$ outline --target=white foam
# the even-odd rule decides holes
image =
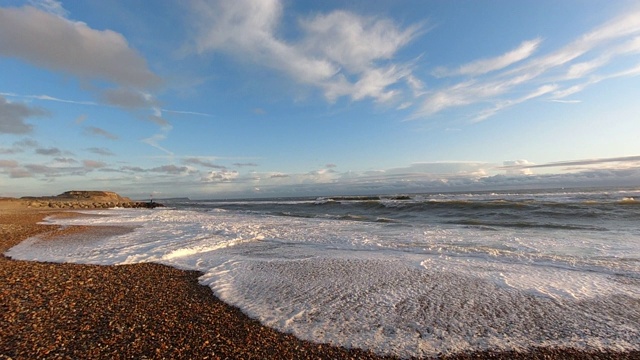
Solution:
[[[267,325],[305,339],[350,347],[368,348],[380,353],[402,356],[430,356],[468,350],[499,349],[522,349],[532,346],[568,346],[593,349],[640,349],[640,268],[637,260],[617,263],[601,259],[626,249],[638,254],[638,244],[631,241],[616,245],[597,246],[597,238],[562,239],[563,243],[576,245],[581,241],[599,249],[595,259],[569,255],[572,251],[552,247],[558,240],[541,238],[537,233],[520,232],[520,238],[505,230],[496,234],[473,229],[398,227],[377,223],[274,217],[229,211],[208,213],[173,210],[117,209],[89,213],[102,216],[49,220],[59,224],[117,225],[137,226],[134,232],[108,238],[86,239],[79,242],[30,239],[10,249],[6,255],[17,259],[102,264],[120,264],[152,261],[203,272],[200,282],[211,287],[217,296]]]

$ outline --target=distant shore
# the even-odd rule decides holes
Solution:
[[[251,358],[260,359],[379,359],[384,358],[363,350],[342,348],[300,340],[289,334],[283,334],[263,326],[246,316],[238,309],[227,305],[216,298],[209,288],[198,284],[199,272],[184,271],[156,264],[109,266],[44,263],[11,260],[3,255],[0,260],[0,320],[4,327],[0,334],[0,359],[67,358],[158,358],[185,359]],[[4,254],[9,248],[30,237],[38,235],[57,241],[62,237],[80,233],[86,236],[104,236],[104,229],[75,226],[62,228],[54,225],[38,224],[47,216],[76,216],[72,212],[52,207],[35,207],[26,199],[0,199],[0,252]],[[523,352],[481,352],[443,357],[453,359],[639,359],[640,352],[586,352],[569,349],[550,349],[538,348]]]

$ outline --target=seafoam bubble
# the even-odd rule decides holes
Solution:
[[[469,350],[524,349],[533,346],[564,346],[587,349],[640,349],[640,325],[638,263],[632,258],[613,265],[601,259],[607,256],[628,253],[629,244],[611,243],[590,259],[585,251],[573,256],[572,239],[545,238],[532,231],[514,230],[487,233],[471,228],[399,227],[384,223],[322,219],[305,219],[233,212],[197,212],[177,210],[114,210],[91,213],[102,216],[50,220],[59,224],[85,224],[135,227],[135,231],[77,242],[28,240],[9,250],[6,254],[16,259],[104,264],[115,264],[153,261],[181,268],[203,271],[201,282],[209,286],[223,300],[238,307],[267,325],[305,339],[350,347],[368,348],[380,353],[401,356],[431,356]],[[581,241],[591,241],[587,232],[580,232]]]

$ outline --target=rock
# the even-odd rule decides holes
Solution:
[[[133,201],[127,197],[123,197],[114,192],[104,191],[80,191],[75,190],[65,192],[56,196],[48,197],[23,197],[22,199],[28,207],[43,207],[73,209],[93,209],[119,207],[128,208],[150,208],[163,207],[164,205],[153,202],[147,202]]]

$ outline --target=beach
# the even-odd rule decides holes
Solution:
[[[180,270],[169,266],[151,263],[109,266],[49,263],[12,260],[3,255],[0,259],[0,314],[3,329],[0,333],[0,359],[114,358],[219,359],[229,358],[282,359],[374,359],[383,358],[370,352],[304,341],[264,326],[216,298],[209,287],[198,284],[200,272]],[[50,241],[69,241],[76,232],[95,232],[95,236],[105,236],[104,229],[81,226],[65,226],[37,224],[47,216],[74,216],[62,210],[28,208],[24,202],[3,199],[0,203],[0,252],[4,254],[11,247],[32,236],[44,236]],[[587,351],[568,349],[533,348],[520,352],[480,352],[446,355],[453,359],[640,359],[640,351]]]

